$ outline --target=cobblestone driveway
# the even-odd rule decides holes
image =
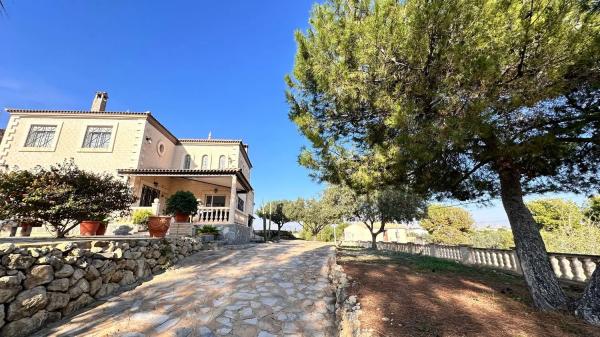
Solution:
[[[333,259],[333,248],[319,243],[291,242],[255,245],[245,249],[204,252],[189,257],[175,269],[160,275],[135,289],[116,296],[96,307],[39,332],[34,336],[113,336],[128,337],[161,336],[187,337],[198,336],[206,337],[219,336],[260,337],[283,336],[333,336],[334,326],[334,291],[330,285],[327,276],[328,263]]]

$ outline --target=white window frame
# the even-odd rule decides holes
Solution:
[[[223,155],[220,155],[219,158],[218,168],[222,170],[227,168],[227,156]]]
[[[91,153],[109,153],[113,152],[114,148],[115,141],[118,130],[119,122],[106,122],[102,121],[97,123],[89,123],[84,125],[80,138],[80,147],[78,152]],[[111,135],[108,147],[104,148],[87,148],[83,147],[86,135],[87,135],[87,131],[89,127],[111,127],[112,129]]]
[[[25,129],[28,131],[24,133],[23,138],[20,142],[22,146],[20,149],[21,152],[55,152],[60,136],[62,130],[63,122],[59,122],[47,120],[34,120],[26,124]],[[55,134],[53,139],[51,142],[49,147],[31,147],[25,146],[32,127],[36,126],[55,126]]]
[[[82,148],[91,149],[105,149],[109,148],[110,144],[110,139],[112,138],[113,130],[112,126],[88,126],[82,143]],[[92,139],[89,139],[91,132],[92,131],[98,134],[104,134],[108,133],[109,137],[106,141],[105,146],[92,146]],[[105,129],[101,131],[99,129]],[[89,140],[89,144],[87,144],[88,140]]]
[[[201,157],[201,169],[205,170],[210,169],[210,157],[206,154]],[[205,160],[206,158],[206,162],[205,164]]]
[[[204,197],[204,202],[207,203],[203,206],[208,207],[229,207],[228,196],[223,194],[206,194]],[[208,206],[207,201],[208,197],[213,197],[211,198],[218,197],[224,197],[224,200],[225,206]]]

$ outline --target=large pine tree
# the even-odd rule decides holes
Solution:
[[[572,304],[562,290],[550,266],[547,253],[536,223],[522,200],[525,194],[563,191],[588,192],[600,186],[600,13],[597,1],[575,0],[453,0],[330,0],[313,8],[308,31],[296,33],[298,47],[293,74],[287,80],[290,117],[313,145],[301,155],[301,162],[314,169],[320,179],[335,182],[346,179],[357,172],[368,180],[368,171],[351,169],[363,165],[370,167],[377,178],[401,186],[407,183],[423,193],[461,200],[482,200],[501,197],[513,231],[517,253],[535,306],[543,310],[571,309],[591,323],[600,324],[600,270],[595,273],[582,300]]]

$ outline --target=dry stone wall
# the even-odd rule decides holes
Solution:
[[[205,248],[199,239],[189,238],[169,238],[167,239],[131,239],[125,240],[72,242],[36,247],[16,247],[13,243],[0,244],[0,336],[26,336],[47,324],[58,320],[75,312],[97,300],[122,290],[129,289],[148,279],[184,258]]]

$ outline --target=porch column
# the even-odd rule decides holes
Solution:
[[[230,210],[229,221],[231,224],[235,224],[235,211],[237,207],[237,176],[233,174],[232,179],[230,195]]]

